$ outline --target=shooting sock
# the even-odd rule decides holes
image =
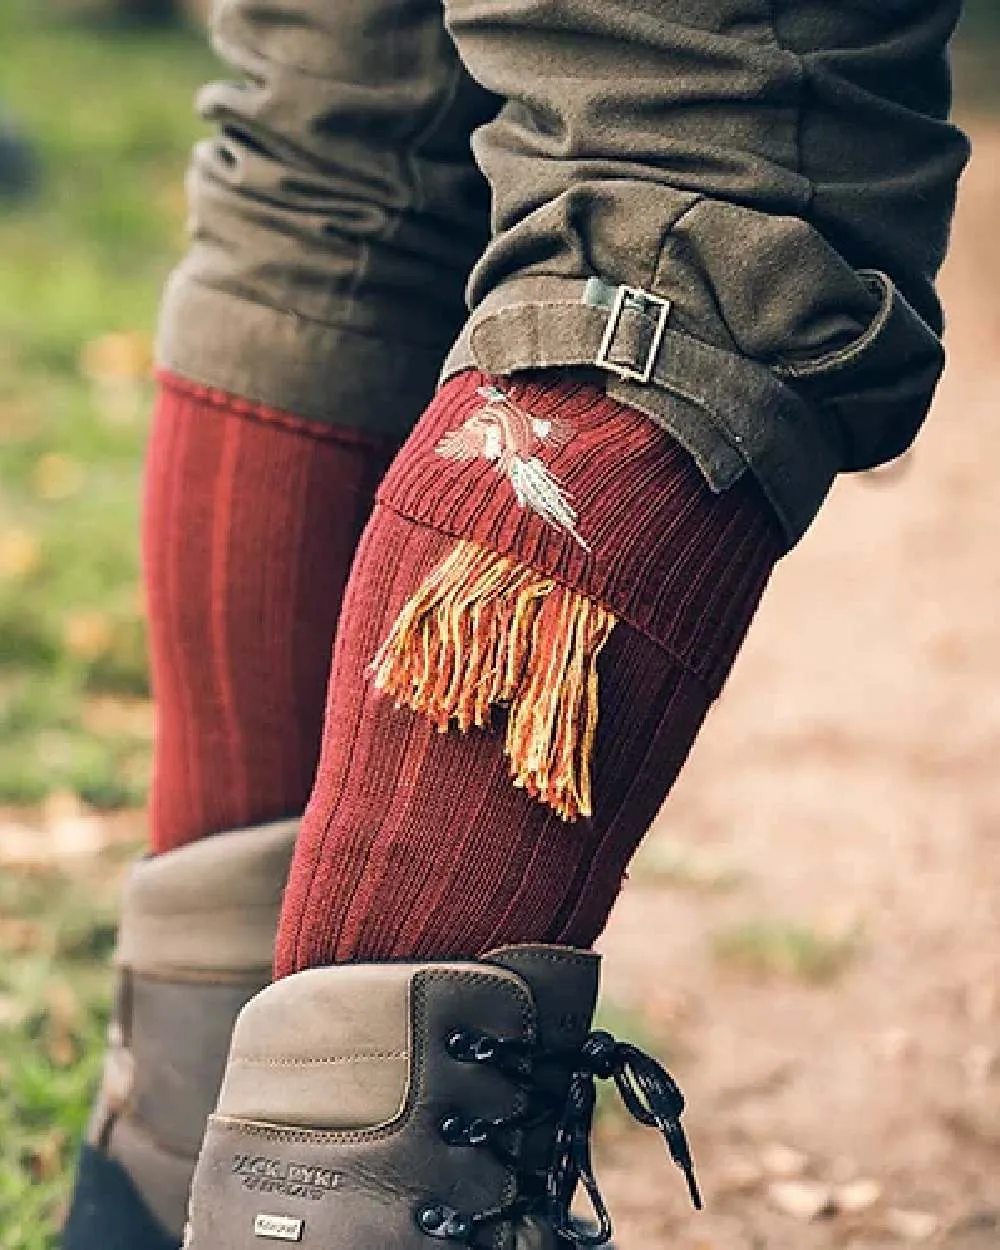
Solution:
[[[658,425],[589,384],[551,376],[502,382],[471,372],[454,377],[437,395],[383,482],[349,582],[335,649],[320,765],[296,848],[277,938],[276,974],[347,960],[476,956],[503,943],[542,942],[587,947],[602,931],[628,863],[676,777],[737,652],[782,545],[770,508],[748,474],[720,496],[710,492],[690,457]]]
[[[394,450],[383,440],[370,440],[355,432],[278,413],[165,375],[161,380],[147,463],[143,547],[153,684],[157,715],[150,817],[153,853],[174,849],[208,834],[299,815],[308,796],[319,749],[332,641],[350,562],[380,479]]]

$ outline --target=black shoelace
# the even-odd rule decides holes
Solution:
[[[598,1079],[613,1081],[627,1111],[640,1123],[661,1131],[671,1157],[684,1174],[693,1205],[700,1210],[702,1203],[687,1139],[680,1122],[686,1101],[671,1075],[650,1055],[601,1031],[594,1031],[577,1050],[551,1049],[514,1040],[456,1032],[448,1039],[447,1050],[456,1061],[494,1065],[526,1095],[526,1109],[511,1116],[467,1121],[456,1115],[445,1118],[440,1129],[450,1144],[489,1148],[503,1163],[519,1168],[518,1158],[508,1142],[512,1134],[555,1121],[554,1151],[546,1171],[520,1174],[522,1194],[514,1201],[486,1211],[464,1214],[441,1204],[426,1205],[417,1213],[418,1225],[430,1237],[471,1245],[483,1225],[518,1220],[533,1214],[545,1214],[557,1237],[577,1247],[602,1247],[612,1238],[611,1219],[593,1171],[590,1145]],[[534,1075],[538,1066],[551,1064],[572,1072],[564,1103],[539,1085]],[[577,1189],[582,1183],[597,1224],[593,1230],[583,1229],[572,1220],[570,1208]]]

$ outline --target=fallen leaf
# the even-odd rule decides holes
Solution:
[[[937,1217],[930,1213],[921,1211],[892,1208],[885,1213],[885,1226],[887,1231],[903,1240],[911,1242],[920,1242],[928,1240],[939,1230],[940,1222]]]
[[[8,919],[0,918],[0,949],[15,953],[25,953],[36,950],[48,949],[51,945],[51,931],[38,922],[24,919]],[[0,861],[5,857],[0,848]],[[0,839],[4,835],[0,829]]]
[[[53,1128],[42,1139],[34,1144],[30,1154],[32,1172],[37,1180],[50,1180],[58,1174],[62,1166],[62,1158],[67,1139],[65,1129]]]
[[[89,733],[103,737],[133,737],[147,742],[153,737],[154,709],[152,701],[106,697],[95,697],[85,701],[82,708],[82,723]]]
[[[742,1192],[757,1188],[765,1178],[765,1173],[760,1164],[747,1158],[733,1159],[723,1167],[713,1186],[713,1190],[718,1194]]]
[[[847,1214],[860,1214],[869,1210],[879,1202],[883,1193],[883,1187],[878,1181],[863,1178],[838,1187],[834,1194],[834,1203],[839,1212]]]
[[[53,1066],[63,1068],[71,1066],[77,1059],[77,1049],[71,1034],[62,1030],[56,1030],[48,1039],[46,1045],[46,1052]]]
[[[103,849],[107,840],[104,834],[103,822],[91,812],[76,795],[65,792],[56,792],[47,797],[43,809],[43,819],[53,857],[57,862],[65,858],[93,855]]]
[[[101,383],[111,381],[133,381],[145,379],[151,371],[153,360],[152,340],[148,334],[137,331],[110,332],[86,343],[80,355],[80,371],[89,380]]]
[[[10,581],[22,581],[36,571],[41,563],[41,545],[36,535],[25,529],[13,528],[0,533],[0,577]]]
[[[77,461],[63,454],[53,452],[41,456],[35,465],[32,475],[33,488],[38,497],[47,501],[55,501],[65,499],[79,492],[85,480],[85,471]]]
[[[762,1167],[767,1174],[777,1179],[791,1179],[801,1177],[808,1170],[809,1158],[804,1152],[782,1144],[775,1143],[762,1148],[759,1156]]]
[[[16,864],[47,862],[52,856],[44,853],[45,848],[39,844],[46,842],[37,829],[17,821],[0,822],[0,863]],[[38,860],[41,851],[42,859]]]
[[[27,1013],[26,1009],[13,995],[0,994],[0,1030],[13,1028],[22,1022]]]
[[[66,981],[56,980],[46,988],[46,1005],[52,1020],[60,1029],[70,1029],[78,1025],[84,1013],[78,995]]]
[[[775,1181],[768,1186],[766,1193],[773,1206],[781,1212],[804,1222],[808,1222],[835,1214],[836,1209],[831,1188],[827,1185],[817,1182],[798,1180]]]
[[[68,651],[79,659],[90,662],[106,654],[111,648],[114,638],[114,631],[108,616],[96,611],[88,611],[75,613],[66,618],[63,629],[63,641]]]

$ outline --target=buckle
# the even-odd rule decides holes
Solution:
[[[624,379],[646,384],[650,381],[664,336],[671,307],[670,301],[638,288],[620,285],[616,291],[602,339],[594,360],[595,365]],[[621,364],[610,360],[609,355],[626,306],[649,317],[656,309],[656,323],[645,359],[640,365]]]

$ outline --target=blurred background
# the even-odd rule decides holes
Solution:
[[[680,1250],[922,1246],[993,1250],[1000,1246],[1000,516],[992,457],[1000,383],[1000,16],[993,0],[971,0],[956,57],[960,117],[976,145],[943,288],[950,316],[951,363],[933,420],[911,459],[882,473],[842,483],[808,540],[781,569],[731,684],[637,864],[606,941],[611,1022],[669,1058],[687,1092],[711,1214],[687,1216],[678,1185],[667,1187],[658,1148],[606,1113],[599,1154],[624,1250],[668,1244]],[[151,336],[160,284],[184,243],[183,165],[198,128],[190,101],[214,68],[200,25],[202,0],[0,0],[0,1250],[53,1247],[73,1154],[94,1086],[109,995],[115,900],[122,867],[140,846],[152,722],[137,564],[137,500],[150,399]]]

